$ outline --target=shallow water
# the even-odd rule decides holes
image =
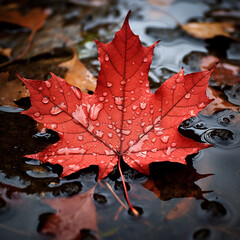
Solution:
[[[99,235],[101,239],[192,239],[231,240],[240,239],[240,184],[240,165],[239,158],[240,136],[239,114],[230,110],[226,110],[210,116],[199,115],[181,124],[179,131],[184,135],[198,141],[212,143],[212,147],[201,151],[196,156],[187,156],[187,166],[171,163],[151,164],[151,177],[139,174],[125,165],[123,165],[125,179],[129,188],[129,196],[133,205],[138,207],[141,214],[136,220],[126,209],[121,210],[119,203],[106,186],[107,181],[117,194],[125,203],[121,180],[118,173],[113,173],[94,189],[94,202],[96,209]],[[84,5],[76,5],[64,1],[60,4],[56,1],[46,1],[36,2],[33,6],[47,6],[54,10],[55,14],[63,17],[65,26],[71,27],[72,35],[75,30],[71,24],[81,24],[81,31],[79,35],[75,34],[75,42],[79,57],[96,77],[99,70],[96,47],[93,43],[94,37],[104,42],[109,42],[120,28],[127,12],[131,9],[130,25],[134,33],[139,35],[143,44],[149,45],[160,39],[161,41],[155,49],[149,76],[151,90],[154,92],[163,82],[184,67],[185,73],[200,70],[199,63],[202,56],[213,54],[219,58],[238,66],[240,65],[240,42],[224,37],[217,37],[213,39],[196,39],[185,32],[178,26],[177,21],[182,24],[192,21],[220,21],[219,17],[210,14],[216,10],[240,10],[239,1],[222,1],[204,0],[196,2],[179,0],[180,1],[120,1],[107,1],[101,8],[92,6],[90,1],[84,1]],[[0,239],[55,239],[40,232],[50,215],[56,211],[42,200],[46,198],[72,197],[91,189],[96,184],[97,168],[91,167],[64,179],[58,177],[61,167],[48,164],[41,165],[38,161],[24,158],[24,155],[40,151],[58,140],[58,136],[55,132],[39,133],[34,121],[28,117],[18,113],[30,106],[29,99],[17,101],[19,108],[0,107],[1,152],[0,173]],[[71,56],[65,45],[58,43],[52,47],[51,53],[38,53],[31,51],[27,60],[22,60],[5,67],[0,68],[1,72],[8,71],[13,75],[17,71],[27,77],[37,79],[47,79],[49,70],[60,75],[65,73],[57,67],[58,63]],[[210,85],[223,93],[224,99],[235,106],[239,105],[239,83],[231,87],[217,86],[211,79]],[[4,26],[4,34],[0,43],[7,46],[7,42],[16,38],[15,33],[24,35],[26,31],[19,29],[6,30],[9,26]],[[95,239],[94,235],[88,232],[85,237],[75,239]],[[31,1],[22,2],[24,8],[31,8]],[[230,16],[225,18],[231,21],[240,20]],[[239,28],[234,35],[239,36]],[[165,13],[171,14],[175,20]]]

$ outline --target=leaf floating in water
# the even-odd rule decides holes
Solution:
[[[20,77],[29,89],[31,96],[32,107],[23,113],[28,115],[40,122],[46,127],[62,133],[57,145],[52,145],[39,153],[28,156],[44,162],[48,161],[53,164],[60,164],[63,168],[62,177],[66,176],[91,165],[99,165],[99,179],[106,177],[120,160],[121,157],[131,167],[144,174],[149,174],[149,164],[153,162],[160,162],[167,161],[185,164],[185,157],[209,146],[203,143],[195,142],[180,135],[178,131],[178,125],[187,118],[194,116],[210,102],[205,93],[210,75],[214,68],[210,70],[184,75],[183,69],[166,81],[153,95],[150,91],[147,74],[151,63],[154,48],[158,42],[148,47],[143,47],[140,42],[138,36],[134,35],[129,26],[128,20],[129,13],[122,27],[111,43],[104,44],[96,40],[101,65],[96,90],[93,95],[89,95],[73,87],[62,79],[52,74],[52,78],[47,81],[28,80]],[[46,105],[46,99],[51,100]]]

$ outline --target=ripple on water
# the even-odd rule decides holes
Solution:
[[[220,235],[217,231],[212,228],[206,227],[201,227],[203,228],[199,228],[194,231],[191,238],[189,239],[198,240],[219,240]]]
[[[197,117],[193,117],[188,119],[179,125],[179,129],[180,133],[187,137],[193,138],[194,140],[199,141],[207,142],[211,144],[216,147],[226,149],[237,149],[240,145],[240,136],[239,121],[238,119],[239,113],[228,110],[223,110],[225,111],[217,112],[210,116],[207,116],[199,114]]]
[[[204,220],[204,224],[205,223],[207,222],[214,226],[224,224],[228,224],[232,221],[233,217],[233,213],[229,206],[228,207],[227,203],[223,202],[218,199],[210,200],[206,200],[206,199],[202,201],[198,207],[197,211],[198,215],[199,218]]]

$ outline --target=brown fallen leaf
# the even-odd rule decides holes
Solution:
[[[30,48],[32,42],[36,32],[37,31],[44,25],[45,21],[50,14],[51,13],[50,9],[47,9],[35,8],[31,10],[27,13],[28,14],[23,15],[17,10],[11,10],[13,9],[8,10],[4,9],[0,10],[0,22],[4,22],[12,24],[15,24],[23,27],[28,28],[31,30],[31,34],[29,36],[27,40],[27,44],[24,50],[16,59],[19,59],[25,56]]]
[[[27,89],[17,77],[15,80],[13,80],[9,81],[9,73],[7,72],[4,72],[0,73],[0,105],[15,107],[17,107],[17,105],[13,102],[15,101],[21,99],[19,98],[28,97],[29,95],[29,93]]]
[[[194,201],[194,199],[192,198],[183,198],[178,204],[177,203],[173,209],[171,209],[167,215],[166,219],[167,221],[179,218],[187,214],[191,209],[193,205]]]
[[[240,67],[228,63],[220,62],[217,67],[212,74],[211,77],[216,83],[221,84],[225,84],[231,86],[237,83],[240,83]],[[209,56],[203,57],[200,62],[200,66],[201,70],[206,70],[208,69],[217,62],[220,60],[214,56],[210,55]]]
[[[96,87],[96,79],[93,75],[84,65],[78,58],[77,54],[74,48],[72,47],[74,54],[72,59],[66,62],[59,64],[59,67],[67,68],[68,69],[65,75],[64,79],[69,83],[79,88],[81,91],[86,92],[90,91],[94,92]]]
[[[6,57],[10,58],[11,56],[12,49],[10,48],[2,48],[0,45],[0,55],[6,56]]]
[[[21,14],[18,10],[11,10],[11,9],[7,11],[5,10],[0,10],[0,22],[5,22],[18,25],[24,27],[31,29],[32,31],[36,31],[42,27],[45,22],[46,18],[49,16],[50,12],[49,8],[44,10],[40,8],[35,8],[31,10],[26,14],[25,15]]]
[[[51,215],[41,230],[41,233],[52,234],[56,237],[54,239],[63,240],[70,239],[68,240],[77,239],[83,239],[78,237],[82,236],[81,235],[81,230],[92,230],[97,233],[98,229],[97,224],[97,218],[96,209],[92,199],[94,191],[94,187],[88,191],[82,194],[74,196],[69,198],[46,199],[43,201],[49,205],[57,211],[55,214]]]
[[[232,38],[231,33],[235,31],[235,29],[234,24],[233,24],[229,22],[194,22],[192,23],[182,24],[181,27],[183,29],[188,33],[193,36],[197,38],[205,39],[209,38],[213,38],[217,36],[223,36],[227,37]]]
[[[240,106],[236,106],[232,104],[225,99],[224,98],[223,93],[220,91],[218,91],[211,87],[208,87],[206,91],[207,96],[211,99],[214,99],[214,101],[213,101],[204,108],[201,112],[201,114],[206,115],[212,115],[214,112],[226,109],[230,109],[234,111],[240,111]]]

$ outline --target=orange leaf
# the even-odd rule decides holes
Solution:
[[[96,79],[92,74],[84,65],[83,63],[79,61],[77,54],[74,54],[73,58],[70,60],[66,62],[59,64],[59,67],[64,67],[68,69],[67,73],[65,75],[65,80],[72,85],[76,86],[84,92],[88,92],[88,90],[94,92],[96,87]]]
[[[192,23],[188,23],[180,26],[186,31],[186,32],[195,37],[198,38],[204,39],[209,38],[213,38],[217,36],[220,36],[231,37],[231,34],[235,29],[233,24],[228,22],[194,22]]]
[[[32,31],[36,31],[42,27],[45,22],[46,18],[48,17],[50,13],[49,9],[42,10],[41,8],[35,8],[31,10],[27,13],[28,14],[22,15],[19,11],[15,10],[7,10],[9,11],[4,10],[0,10],[0,22],[5,22],[18,25],[31,29]]]

